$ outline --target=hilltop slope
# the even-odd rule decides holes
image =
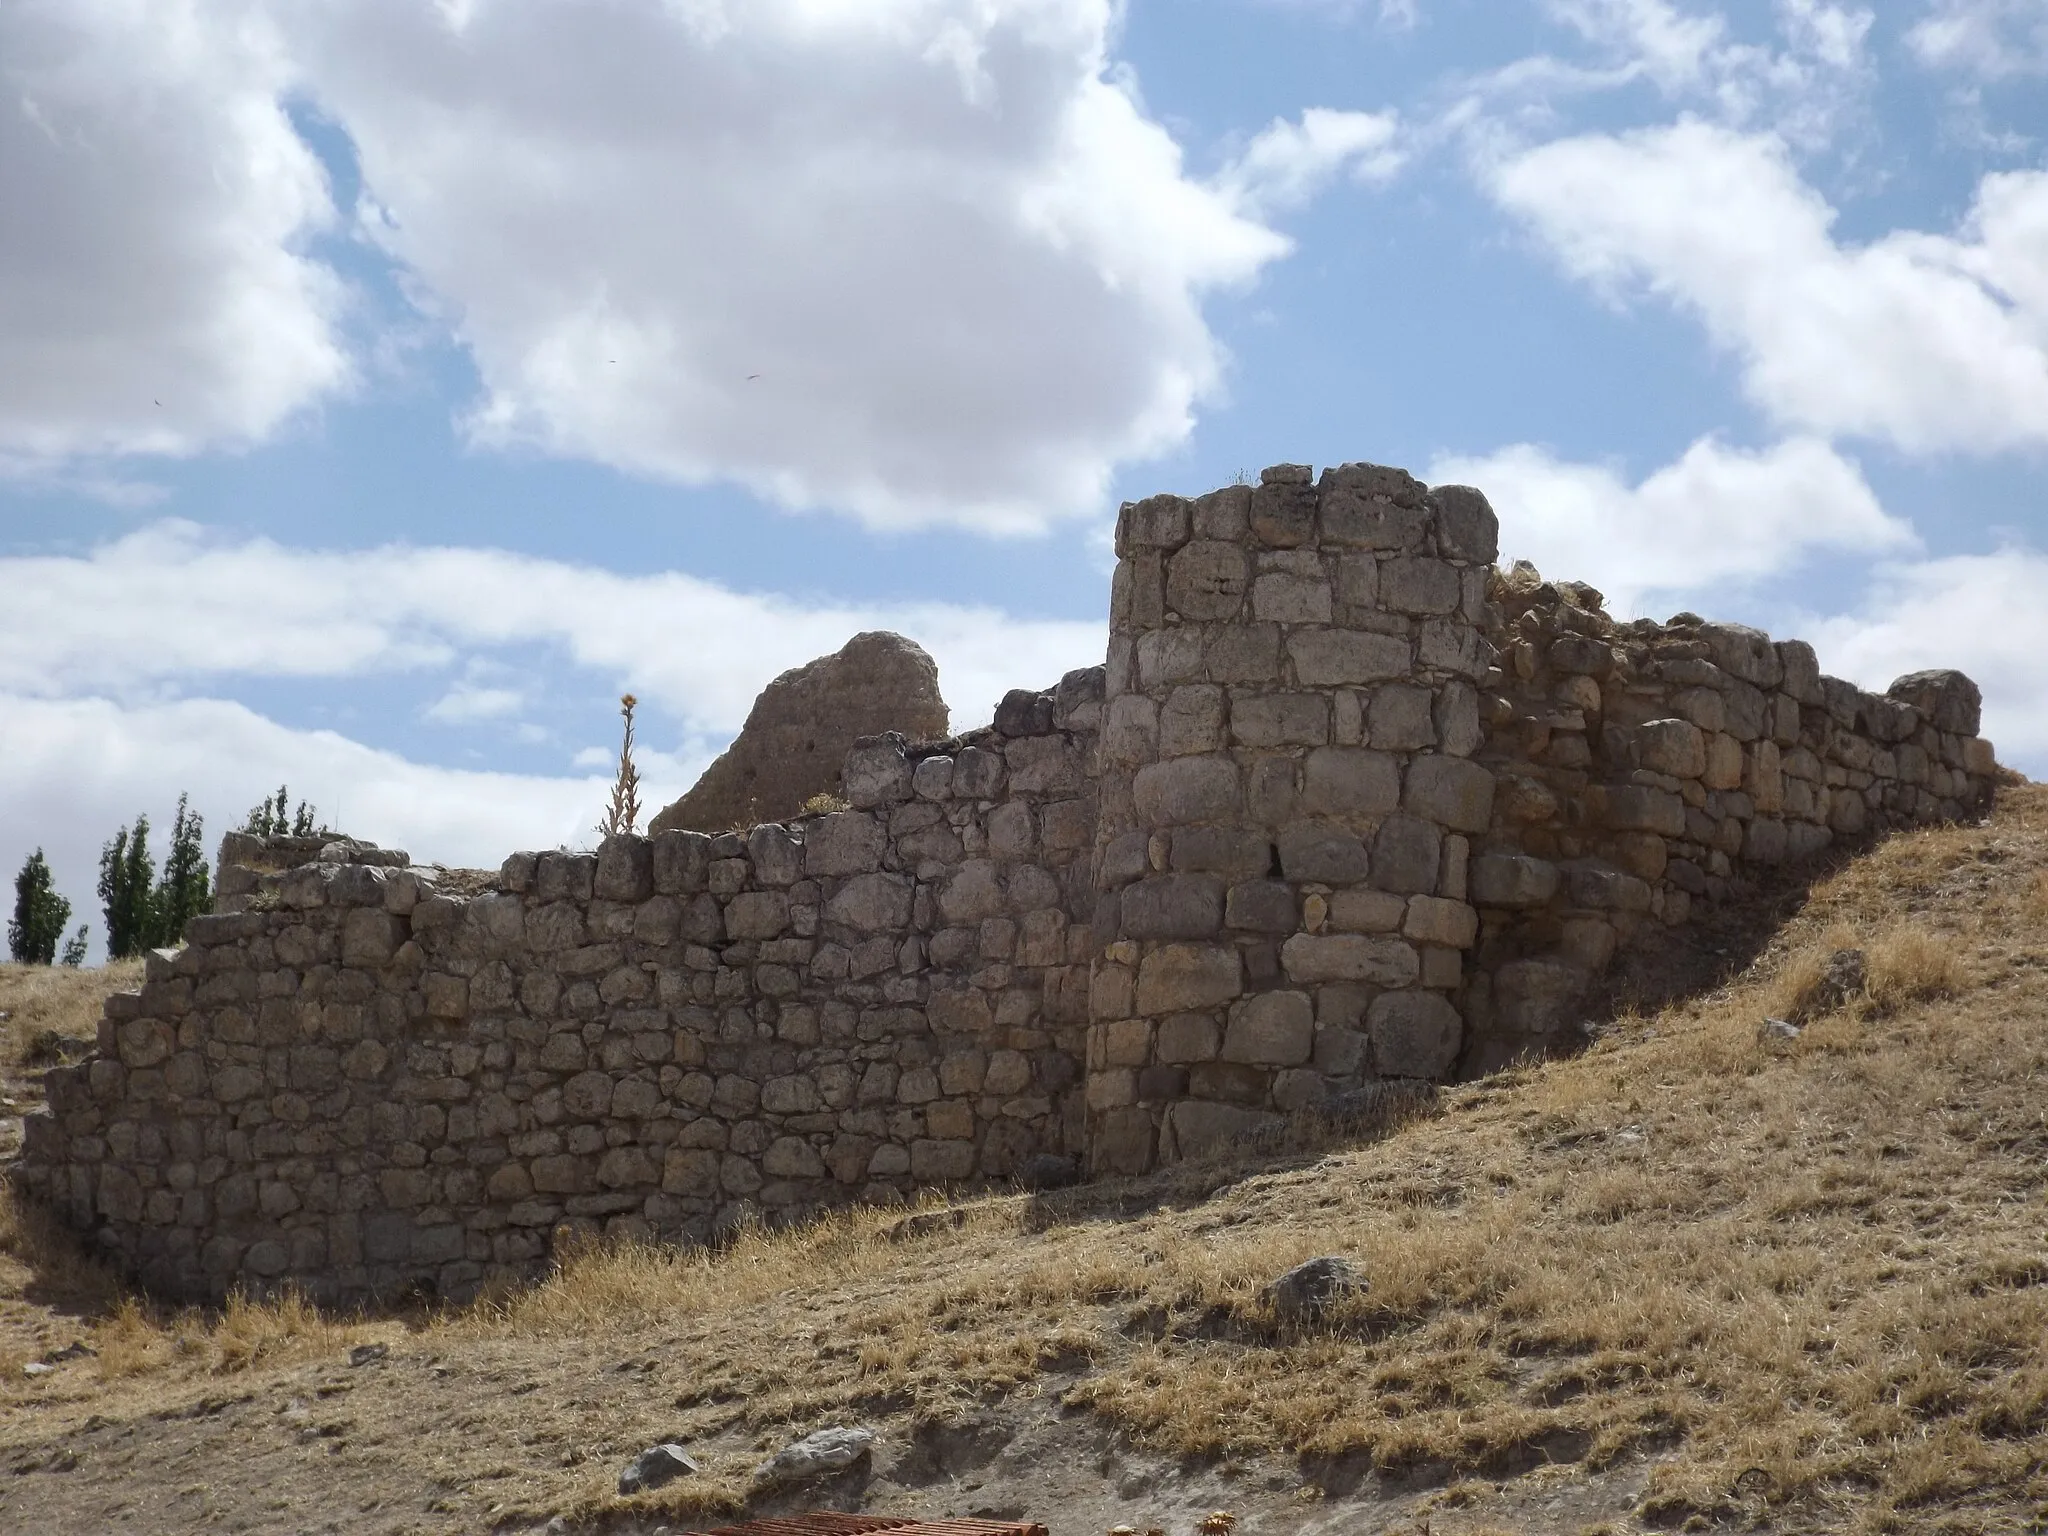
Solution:
[[[1651,1016],[1620,1017],[1585,1055],[1460,1088],[1390,1136],[1036,1198],[997,1196],[903,1224],[901,1212],[861,1212],[709,1257],[594,1253],[535,1291],[454,1314],[337,1321],[290,1305],[163,1317],[126,1298],[27,1212],[6,1217],[0,1252],[0,1528],[451,1530],[537,1527],[559,1512],[616,1531],[718,1523],[764,1452],[828,1423],[867,1423],[880,1436],[873,1468],[773,1507],[858,1499],[881,1511],[1025,1511],[1063,1533],[1123,1522],[1183,1532],[1202,1508],[1231,1508],[1242,1530],[1625,1532],[1728,1524],[1786,1530],[2031,1531],[2048,1509],[2048,789],[2013,789],[1988,824],[1900,835],[1839,869],[1738,975]],[[1351,1255],[1372,1283],[1310,1329],[1279,1323],[1260,1288],[1292,1263],[1323,1252]],[[703,1475],[628,1501],[611,1492],[623,1463],[655,1440],[686,1441]],[[1866,980],[1830,1005],[1823,980],[1830,955],[1862,949]],[[94,1349],[29,1378],[23,1366],[76,1340]],[[1759,1032],[1765,1018],[1803,1017],[1796,1039]],[[349,1347],[370,1341],[389,1355],[351,1368]]]

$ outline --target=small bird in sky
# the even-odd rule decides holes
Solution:
[[[753,381],[762,377],[762,374],[756,373],[747,376],[747,381]]]
[[[161,406],[160,400],[153,400],[153,404],[159,407]]]

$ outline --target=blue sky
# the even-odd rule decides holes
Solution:
[[[642,697],[642,765],[657,803],[679,793],[736,729],[761,684],[867,626],[903,629],[934,652],[958,729],[981,722],[1000,693],[1099,659],[1115,505],[1163,489],[1197,492],[1273,462],[1369,459],[1482,486],[1502,514],[1504,551],[1604,588],[1624,615],[1692,609],[1814,639],[1829,669],[1874,686],[1921,665],[1961,665],[1985,685],[1988,731],[2017,766],[2048,770],[2043,471],[2048,399],[2048,0],[1743,0],[651,0],[13,0],[0,17],[0,557],[0,864],[44,845],[84,920],[98,843],[139,810],[162,824],[186,790],[216,835],[281,779],[347,828],[453,864],[584,838],[601,805],[621,690]]]

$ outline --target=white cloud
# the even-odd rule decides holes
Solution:
[[[1972,211],[1953,236],[1900,230],[1863,246],[1840,243],[1830,234],[1835,212],[1796,172],[1782,141],[1686,119],[1673,126],[1619,136],[1593,135],[1560,140],[1509,157],[1490,170],[1491,190],[1504,206],[1526,218],[1570,274],[1619,296],[1638,285],[1698,315],[1714,339],[1741,359],[1747,394],[1775,420],[1795,429],[1879,438],[1916,453],[1956,448],[1989,452],[2048,440],[2048,173],[2008,173],[1984,178]]]
[[[1805,147],[1829,144],[1862,111],[1874,74],[1867,47],[1873,12],[1824,0],[1776,0],[1777,39],[1769,43],[1738,39],[1722,10],[1691,10],[1669,0],[1543,0],[1542,11],[1585,43],[1591,59],[1533,53],[1462,82],[1462,99],[1445,117],[1445,126],[1463,129],[1483,158],[1519,134],[1553,132],[1563,101],[1647,84],[1664,99],[1736,127],[1764,126]]]
[[[8,209],[0,231],[0,477],[49,481],[53,466],[72,457],[132,453],[184,454],[262,439],[291,413],[344,383],[349,369],[332,330],[342,293],[330,270],[298,254],[296,242],[333,216],[324,176],[277,102],[290,73],[277,38],[251,6],[232,0],[14,0],[0,8],[0,178]],[[147,492],[89,474],[82,484],[117,504]]]
[[[1179,147],[1141,108],[1108,61],[1114,0],[874,0],[855,6],[800,0],[623,0],[602,6],[551,0],[430,7],[403,0],[280,0],[308,89],[355,141],[368,190],[367,230],[403,262],[474,354],[486,393],[469,426],[482,444],[528,445],[682,483],[728,478],[784,505],[850,510],[875,526],[956,525],[1007,532],[1098,510],[1112,467],[1177,445],[1218,376],[1219,353],[1199,310],[1204,293],[1250,280],[1289,245],[1183,171]]]
[[[2048,652],[2048,555],[2023,546],[1988,554],[1955,556],[1882,568],[1862,602],[1853,613],[1807,619],[1803,624],[1828,669],[1869,687],[1882,688],[1902,673],[1934,667],[1954,667],[1970,675],[1986,696],[1983,732],[1999,746],[2001,759],[2038,776],[2048,776],[2048,673],[2039,660]]]
[[[1482,457],[1443,457],[1430,466],[1428,480],[1481,486],[1500,515],[1502,559],[1529,558],[1549,577],[1590,582],[1608,595],[1613,612],[1636,615],[1653,599],[1676,603],[1721,586],[1782,574],[1816,551],[1833,549],[1871,554],[1910,548],[1917,542],[1909,526],[1885,512],[1858,468],[1819,440],[1801,437],[1757,453],[1730,448],[1710,438],[1695,442],[1680,458],[1632,486],[1609,466],[1561,461],[1540,447],[1518,444]]]
[[[1220,172],[1215,184],[1232,205],[1251,218],[1303,206],[1348,166],[1356,182],[1385,182],[1399,172],[1405,156],[1397,146],[1398,115],[1310,107],[1297,123],[1278,118],[1262,131]]]
[[[526,704],[525,695],[518,690],[480,686],[468,680],[455,684],[423,711],[424,717],[442,724],[458,725],[502,718],[517,714]]]
[[[99,546],[88,556],[1,558],[0,690],[51,697],[101,692],[136,698],[235,676],[307,678],[471,668],[453,690],[480,686],[475,663],[504,648],[536,644],[558,646],[574,664],[607,674],[606,693],[628,687],[705,737],[735,731],[760,688],[779,672],[833,650],[861,629],[894,629],[921,642],[941,665],[941,685],[961,727],[981,723],[1011,686],[1047,686],[1066,670],[1100,662],[1107,637],[1102,623],[1020,619],[991,608],[945,603],[873,604],[804,601],[775,593],[743,593],[677,572],[631,576],[493,549],[398,546],[351,552],[300,551],[264,539],[222,540],[191,523],[165,520]]]
[[[1918,57],[1929,66],[1960,71],[1991,79],[2048,73],[2048,0],[1934,0],[1929,13],[1908,32],[1908,42]]]

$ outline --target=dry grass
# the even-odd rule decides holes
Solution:
[[[368,1325],[324,1319],[296,1302],[172,1317],[109,1301],[89,1327],[99,1366],[65,1388],[0,1386],[0,1448],[192,1395],[227,1373],[291,1384],[363,1336],[467,1371],[459,1433],[422,1420],[409,1396],[353,1394],[357,1434],[385,1424],[384,1454],[445,1482],[455,1524],[483,1525],[523,1509],[606,1510],[618,1461],[658,1432],[716,1448],[703,1478],[634,1503],[684,1513],[737,1508],[752,1455],[821,1422],[929,1423],[1049,1393],[1165,1456],[1291,1460],[1311,1486],[1342,1487],[1361,1467],[1439,1479],[1452,1506],[1549,1462],[1597,1472],[1654,1458],[1638,1520],[1876,1531],[2021,1531],[2048,1509],[2048,1091],[2048,792],[2024,788],[1987,825],[1898,836],[1825,883],[1750,972],[1719,992],[1615,1027],[1586,1055],[1446,1093],[1440,1111],[1373,1145],[1182,1170],[1147,1182],[970,1203],[957,1221],[854,1211],[784,1234],[746,1233],[721,1255],[593,1248],[534,1288],[450,1315]],[[1372,1284],[1310,1329],[1282,1326],[1260,1293],[1273,1274],[1325,1251],[1354,1255]],[[1759,1040],[1758,1022],[1793,1010],[1836,948],[1864,950],[1867,984],[1788,1041]]]
[[[20,1083],[26,1072],[56,1064],[62,1055],[61,1040],[82,1040],[89,1046],[95,1039],[102,1001],[109,992],[132,989],[142,984],[143,962],[136,958],[93,969],[0,964],[0,1078]]]

